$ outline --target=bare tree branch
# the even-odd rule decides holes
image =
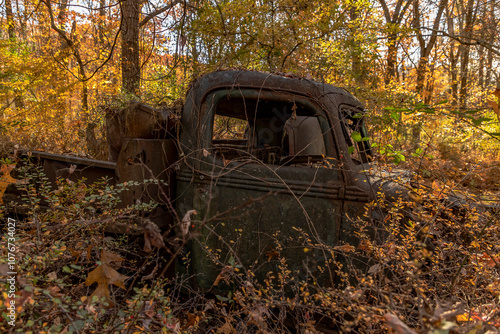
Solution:
[[[484,47],[490,51],[500,57],[500,46],[495,45],[487,42],[479,38],[461,35],[447,33],[446,31],[436,29],[427,27],[418,27],[418,29],[430,30],[431,31],[440,34],[443,36],[448,37],[459,42],[464,45],[479,45]]]
[[[171,9],[178,4],[183,3],[185,3],[185,0],[173,0],[171,3],[152,12],[145,17],[141,20],[139,26],[141,27],[143,26],[152,19],[158,15],[162,13]]]

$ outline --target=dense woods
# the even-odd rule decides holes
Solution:
[[[454,190],[497,207],[500,183],[500,0],[233,0],[127,0],[121,1],[99,0],[2,0],[0,10],[0,140],[2,156],[0,191],[15,181],[10,175],[19,152],[33,150],[107,160],[106,111],[121,109],[133,100],[153,106],[179,108],[192,81],[206,73],[227,69],[241,69],[309,79],[345,88],[365,105],[367,125],[376,160],[389,170],[400,166],[417,174],[421,188],[414,193],[415,204],[400,203],[400,207],[411,207],[424,225],[401,234],[395,224],[402,219],[395,209],[385,219],[390,237],[384,244],[371,244],[360,231],[360,247],[334,249],[348,257],[361,250],[372,257],[370,272],[345,279],[344,286],[329,289],[287,281],[285,268],[275,280],[259,286],[243,275],[234,259],[223,267],[219,279],[234,287],[227,296],[203,294],[159,276],[158,258],[174,255],[153,253],[147,258],[154,269],[145,279],[134,275],[141,267],[143,244],[129,236],[107,236],[103,226],[115,220],[123,221],[148,208],[133,206],[124,211],[114,208],[119,194],[131,185],[111,187],[104,183],[90,186],[61,180],[57,190],[43,185],[41,170],[26,170],[23,185],[29,214],[17,233],[19,254],[24,258],[19,264],[17,326],[8,326],[9,291],[3,289],[1,331],[43,333],[61,332],[266,333],[318,333],[327,327],[338,332],[379,333],[491,333],[500,330],[500,261],[498,209],[486,212],[472,206],[454,213],[442,200]],[[44,196],[55,203],[49,212],[39,213],[37,198]],[[7,261],[7,246],[3,244],[0,270]],[[280,254],[271,252],[265,256],[272,260]],[[296,298],[287,293],[291,286]]]
[[[2,20],[2,135],[21,146],[59,152],[73,152],[98,156],[103,123],[102,106],[139,98],[154,105],[167,104],[183,96],[192,78],[216,69],[239,68],[293,74],[345,87],[359,97],[373,115],[384,117],[383,107],[409,108],[421,102],[430,105],[443,102],[437,116],[423,117],[403,114],[399,128],[402,141],[411,141],[414,149],[436,122],[444,125],[434,136],[441,136],[452,145],[458,145],[444,129],[466,128],[459,137],[463,146],[481,146],[486,151],[494,150],[496,140],[490,140],[486,133],[499,133],[494,112],[498,110],[499,5],[496,1],[351,1],[347,2],[327,1],[237,1],[93,2],[81,3],[44,1],[28,2],[6,0]]]

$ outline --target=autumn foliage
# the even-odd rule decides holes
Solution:
[[[500,8],[496,0],[459,1],[332,1],[275,0],[271,1],[126,1],[125,12],[122,1],[3,1],[0,24],[0,147],[2,154],[0,193],[14,183],[24,201],[16,234],[18,257],[16,302],[19,325],[14,329],[7,325],[6,311],[11,298],[2,290],[0,331],[41,333],[142,332],[187,333],[317,333],[328,328],[341,332],[376,333],[481,333],[500,331],[500,224],[498,204],[500,169],[499,81]],[[61,179],[52,188],[41,170],[32,165],[13,178],[11,170],[22,165],[20,152],[38,150],[107,160],[105,110],[117,110],[134,100],[157,106],[179,106],[192,80],[205,72],[228,68],[239,68],[308,78],[346,88],[364,102],[376,158],[387,170],[402,166],[416,174],[412,199],[389,206],[383,197],[365,209],[382,208],[390,213],[383,222],[353,221],[359,227],[358,244],[333,247],[310,242],[302,251],[319,248],[330,254],[331,265],[337,268],[334,286],[319,286],[313,281],[295,281],[290,275],[285,258],[280,256],[280,244],[262,255],[278,269],[261,282],[244,270],[234,255],[225,262],[215,256],[211,258],[221,271],[212,289],[205,294],[191,288],[189,277],[171,275],[177,261],[187,260],[182,247],[191,240],[188,231],[175,239],[170,231],[160,231],[140,218],[153,207],[142,204],[119,208],[120,195],[130,184],[111,185],[105,180],[92,185]],[[4,286],[6,243],[2,239],[0,272]],[[466,200],[458,206],[447,199],[455,192]],[[130,229],[128,234],[110,233],[110,226]],[[183,223],[204,223],[193,212]],[[358,268],[359,261],[369,264],[367,272]],[[385,238],[376,240],[371,236],[375,229]]]

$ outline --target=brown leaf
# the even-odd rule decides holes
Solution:
[[[55,281],[57,278],[57,273],[53,271],[54,272],[51,272],[47,274],[47,278],[51,281]]]
[[[73,164],[71,164],[69,170],[69,175],[73,174],[75,171],[77,167],[77,165]]]
[[[73,262],[75,263],[79,263],[77,262],[79,261],[82,254],[82,251],[78,251],[73,249],[69,249],[70,253],[71,251],[71,256],[77,259]]]
[[[230,266],[225,266],[219,274],[213,284],[213,286],[217,286],[222,280],[229,284],[229,279],[230,275],[228,275],[232,272],[233,268]]]
[[[101,262],[105,264],[111,264],[111,262],[120,262],[124,261],[124,259],[118,255],[109,251],[105,250],[103,250],[101,256]]]
[[[98,285],[97,289],[93,292],[90,299],[94,296],[96,296],[100,299],[104,297],[109,301],[110,297],[109,284],[113,284],[125,290],[125,280],[130,277],[120,274],[106,263],[104,263],[89,273],[84,285],[88,286],[96,282]]]
[[[199,315],[192,313],[187,313],[188,321],[186,325],[185,325],[183,329],[187,329],[191,327],[197,326],[198,324],[202,319],[203,318]]]
[[[232,325],[231,324],[229,319],[226,319],[226,323],[217,330],[217,333],[230,334],[235,333],[235,331]]]
[[[58,293],[62,290],[57,286],[49,286],[47,290],[49,291],[51,296],[56,297],[60,297],[61,295],[61,293]]]
[[[500,296],[500,281],[494,281],[487,286],[486,290],[495,296]]]
[[[184,216],[181,223],[180,227],[183,238],[184,237],[188,234],[190,226],[191,226],[191,216],[192,214],[196,215],[197,214],[196,210],[189,210]]]
[[[418,334],[413,330],[411,329],[405,324],[396,316],[390,313],[388,313],[383,316],[388,323],[394,330],[397,334]]]
[[[369,268],[368,273],[373,274],[377,273],[380,270],[381,266],[379,263],[374,265]]]
[[[373,247],[370,241],[368,240],[361,240],[360,243],[357,248],[359,250],[367,252],[371,252]]]
[[[90,259],[91,257],[92,244],[90,244],[87,248],[87,259]]]
[[[351,245],[347,244],[343,245],[342,245],[334,247],[334,249],[343,252],[353,252],[355,251],[355,247]]]
[[[268,261],[272,261],[270,260],[275,257],[278,258],[280,254],[279,252],[275,250],[270,250],[272,251],[268,251],[265,253],[268,258]]]
[[[148,253],[152,251],[152,247],[160,248],[165,247],[163,236],[159,227],[154,223],[148,220],[146,220],[143,226],[144,237],[145,241],[144,249],[143,250]]]

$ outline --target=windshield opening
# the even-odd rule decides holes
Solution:
[[[372,154],[366,129],[364,126],[364,114],[362,110],[349,106],[342,106],[340,110],[342,129],[344,137],[349,148],[349,153],[354,162],[361,164],[362,163],[367,163],[372,161]]]

